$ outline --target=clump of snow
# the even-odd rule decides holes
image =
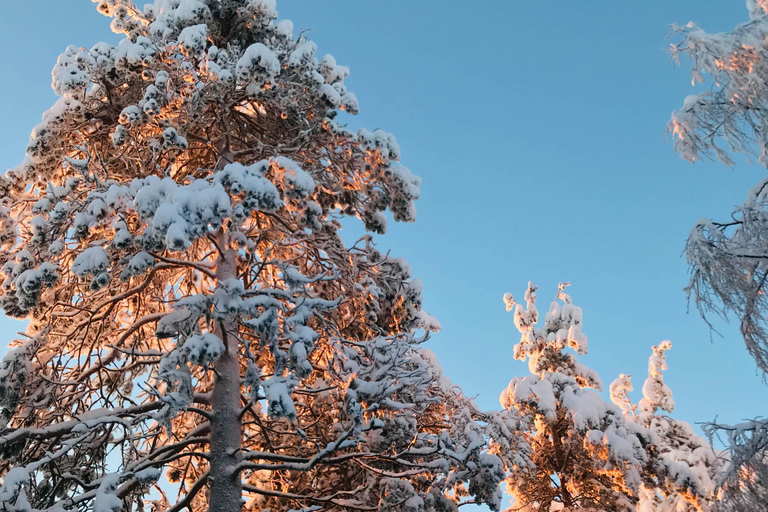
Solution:
[[[143,275],[147,270],[155,265],[156,259],[149,254],[143,251],[141,251],[131,258],[121,273],[121,280],[126,281],[132,277]]]
[[[317,50],[317,45],[311,41],[307,40],[297,46],[295,50],[290,55],[288,61],[290,65],[304,65],[315,62],[315,54]]]
[[[296,411],[294,403],[291,397],[291,392],[298,382],[293,376],[288,377],[275,375],[263,381],[263,390],[268,403],[268,412],[270,416],[277,418],[284,417],[291,419],[296,418]]]
[[[206,366],[218,359],[225,350],[224,344],[219,337],[211,333],[204,333],[191,336],[184,342],[183,348],[190,362],[202,366]]]
[[[157,482],[162,475],[161,469],[157,468],[148,468],[141,470],[134,473],[133,477],[141,483],[145,485]]]
[[[642,389],[644,398],[639,403],[639,408],[645,412],[652,413],[659,409],[669,412],[673,412],[675,405],[671,390],[663,381],[663,371],[667,369],[665,351],[671,348],[671,341],[664,341],[659,345],[653,347],[653,354],[649,360],[649,376],[645,381]]]
[[[104,476],[96,492],[93,502],[93,508],[94,512],[117,512],[123,508],[123,502],[116,494],[118,488],[121,480],[121,476],[118,472]]]
[[[188,54],[193,55],[201,55],[206,47],[208,30],[206,24],[199,24],[184,28],[181,32],[178,37],[179,44],[183,47]]]
[[[80,278],[84,278],[89,274],[97,274],[103,272],[109,268],[110,260],[108,253],[101,246],[95,246],[86,249],[76,257],[71,267],[71,271]]]
[[[53,81],[52,86],[56,94],[72,97],[85,91],[90,84],[90,68],[96,66],[96,61],[85,49],[81,49],[74,46],[68,46],[64,53],[59,56],[56,64],[52,72],[52,77]]]
[[[238,80],[244,83],[259,82],[267,82],[272,80],[280,71],[280,63],[275,53],[262,43],[254,43],[246,49],[243,55],[238,61],[236,67],[236,72]]]
[[[10,502],[16,498],[23,487],[29,483],[30,475],[28,469],[21,467],[14,467],[7,472],[3,479],[2,487],[0,485],[0,503],[5,504]]]
[[[134,43],[129,39],[122,39],[119,43],[115,55],[115,61],[117,66],[123,68],[128,68],[142,66],[151,62],[155,53],[151,39],[144,36],[139,36]]]
[[[205,235],[208,231],[217,229],[231,214],[230,198],[221,184],[201,179],[195,180],[188,185],[179,185],[170,178],[159,179],[153,175],[143,180],[135,180],[131,187],[136,189],[134,204],[140,216],[151,221],[151,231],[152,239],[173,251],[183,251],[191,245],[192,241]]]
[[[121,124],[136,124],[140,122],[142,118],[142,112],[137,105],[131,105],[126,107],[121,111],[119,119]]]
[[[229,189],[233,195],[242,196],[242,205],[246,214],[255,211],[276,211],[282,204],[279,192],[273,183],[263,176],[269,162],[263,160],[247,167],[239,163],[228,164],[214,177],[214,181]]]
[[[285,182],[300,196],[305,196],[314,192],[315,188],[315,183],[311,175],[302,169],[297,162],[285,157],[279,156],[270,159],[270,162],[285,171]]]
[[[187,139],[180,135],[173,127],[169,127],[164,130],[163,135],[163,147],[168,148],[173,147],[177,147],[183,150],[188,148],[188,143]]]

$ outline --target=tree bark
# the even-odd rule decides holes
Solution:
[[[568,455],[565,451],[561,441],[562,428],[559,421],[552,429],[552,442],[555,460],[558,466],[556,473],[560,484],[560,492],[562,503],[569,512],[574,505],[573,499],[567,487],[569,476],[567,472]]]
[[[223,342],[225,349],[215,364],[215,379],[212,397],[211,441],[210,460],[210,489],[209,512],[240,512],[242,508],[242,484],[239,472],[234,471],[241,458],[241,427],[239,414],[240,404],[240,375],[238,345],[237,339],[230,334],[234,329],[230,321],[225,320],[217,322],[214,332]],[[236,252],[226,246],[223,230],[217,236],[220,253],[216,269],[216,277],[217,283],[236,276]]]

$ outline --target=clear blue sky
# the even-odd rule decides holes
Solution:
[[[424,179],[416,224],[391,224],[389,234],[379,238],[379,246],[407,259],[425,285],[424,307],[442,322],[443,330],[430,343],[450,377],[485,408],[498,408],[498,395],[513,376],[527,374],[527,366],[512,359],[512,346],[519,338],[500,298],[507,291],[521,298],[529,279],[540,286],[540,310],[545,311],[559,281],[571,280],[573,300],[584,309],[584,328],[591,352],[582,361],[598,371],[606,386],[620,373],[633,373],[638,391],[646,374],[650,346],[668,338],[673,342],[666,379],[678,404],[676,416],[694,423],[720,417],[724,422],[768,413],[768,393],[745,350],[735,324],[723,327],[724,338],[713,337],[695,312],[686,314],[687,265],[681,254],[689,228],[702,216],[725,218],[766,170],[741,163],[735,171],[716,164],[689,165],[675,157],[663,134],[669,115],[692,90],[687,68],[674,68],[664,52],[669,23],[694,20],[708,30],[727,30],[748,17],[742,1],[652,0],[640,3],[588,0],[578,2],[401,0],[370,2],[346,0],[279,0],[280,16],[293,20],[297,30],[308,29],[321,50],[352,68],[347,83],[360,99],[361,115],[349,119],[350,127],[382,128],[396,135],[403,152],[403,163]],[[105,19],[88,0],[30,0],[5,4],[0,19],[0,70],[0,167],[11,168],[22,160],[29,133],[55,98],[50,87],[50,69],[68,43],[90,48],[97,41],[117,42]],[[19,327],[10,321],[0,320],[1,348]]]

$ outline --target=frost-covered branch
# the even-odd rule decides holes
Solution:
[[[678,62],[681,55],[688,56],[692,64],[694,82],[711,83],[708,89],[685,99],[683,107],[674,113],[668,126],[677,152],[691,162],[712,155],[727,165],[733,165],[732,153],[741,153],[763,165],[768,165],[768,42],[768,3],[762,0],[748,0],[749,20],[726,33],[709,34],[693,23],[675,29],[672,55]],[[686,254],[691,270],[691,279],[686,291],[708,323],[710,313],[727,319],[732,313],[739,319],[741,333],[747,348],[765,377],[768,373],[768,301],[765,296],[768,275],[768,180],[763,179],[749,191],[743,204],[736,207],[727,223],[702,219],[693,227],[687,243]],[[765,468],[765,449],[759,441],[762,419],[732,427],[715,424],[709,426],[711,436],[720,427],[730,449],[731,463],[724,488],[723,510],[751,509],[758,503],[766,503],[768,474]]]

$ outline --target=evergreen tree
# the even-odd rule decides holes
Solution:
[[[112,30],[125,36],[116,47],[101,42],[90,49],[69,46],[52,69],[53,88],[60,97],[32,133],[23,164],[0,177],[0,267],[4,276],[0,305],[8,315],[29,320],[27,331],[0,364],[0,476],[0,506],[6,510],[142,510],[148,502],[157,510],[234,511],[290,509],[448,511],[468,496],[499,508],[500,459],[484,453],[487,439],[509,447],[504,426],[477,410],[444,376],[431,353],[419,347],[440,325],[421,309],[421,285],[404,261],[378,252],[369,235],[348,248],[338,236],[342,218],[358,217],[371,232],[384,233],[387,210],[398,221],[413,222],[421,180],[399,163],[400,150],[393,136],[380,130],[351,132],[334,119],[342,112],[356,114],[359,103],[343,82],[350,72],[300,34],[295,38],[290,20],[278,21],[274,0],[158,0],[140,10],[128,0],[98,0],[98,10],[112,18]]]
[[[638,512],[691,512],[697,510],[710,511],[716,502],[716,485],[726,465],[724,454],[718,454],[707,440],[696,434],[690,424],[664,414],[673,412],[675,405],[671,390],[663,381],[663,371],[667,369],[665,352],[671,348],[671,342],[665,341],[652,348],[652,354],[649,360],[649,374],[642,388],[643,397],[637,405],[633,404],[627,394],[633,390],[630,376],[622,374],[610,386],[611,400],[622,409],[627,420],[636,422],[653,432],[658,449],[658,454],[668,469],[668,473],[676,475],[676,478],[692,484],[683,487],[684,491],[677,489],[664,493],[653,487],[644,486],[641,491]]]
[[[501,405],[516,422],[519,434],[524,438],[527,449],[519,449],[518,453],[527,455],[530,462],[512,468],[505,482],[514,499],[511,510],[528,511],[636,511],[644,488],[665,493],[678,492],[697,504],[699,490],[686,467],[667,463],[660,455],[658,435],[638,422],[627,420],[619,407],[601,399],[602,383],[595,372],[578,362],[577,356],[587,353],[587,339],[582,330],[582,311],[563,290],[568,284],[562,284],[545,317],[543,326],[537,326],[536,289],[530,282],[525,295],[525,305],[519,304],[508,293],[504,298],[508,310],[514,309],[514,322],[522,337],[514,349],[515,359],[527,360],[531,375],[513,379],[500,397]]]

